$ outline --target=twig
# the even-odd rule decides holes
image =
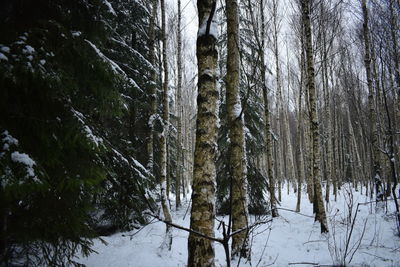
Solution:
[[[362,253],[375,257],[380,259],[384,261],[387,261],[388,259],[382,257],[371,253],[366,252],[362,252]]]
[[[155,222],[155,218],[147,224],[142,227],[138,230],[132,234],[122,234],[123,237],[125,237],[129,236],[131,241],[134,235],[135,236],[137,234],[147,226]]]
[[[287,211],[289,211],[303,216],[311,218],[314,218],[314,216],[307,215],[302,213],[298,212],[297,211],[284,208],[273,208],[276,209]]]
[[[308,243],[319,242],[324,242],[327,240],[313,240],[305,242],[302,244],[304,245]]]
[[[251,229],[258,225],[272,221],[272,219],[271,219],[267,221],[260,221],[256,222],[249,226],[235,231],[230,233],[227,230],[225,226],[225,222],[224,221],[220,222],[222,223],[223,231],[223,238],[217,238],[209,236],[191,229],[173,223],[165,220],[163,219],[159,216],[153,214],[149,214],[149,215],[158,220],[168,225],[187,232],[191,233],[209,240],[217,242],[223,245],[225,251],[227,262],[227,267],[231,266],[230,265],[229,245],[229,241],[232,236],[237,234],[245,230],[249,231]]]
[[[263,248],[263,250],[259,260],[256,266],[257,267],[258,267],[261,262],[262,259],[266,249],[268,242],[270,237],[271,229],[269,229],[270,231],[269,231],[267,239]]]
[[[274,265],[279,255],[278,253],[277,255],[272,263],[271,263],[267,265],[265,265],[265,267]]]
[[[252,229],[253,228],[258,225],[263,224],[265,224],[272,221],[272,219],[270,219],[266,221],[260,221],[256,222],[249,226],[241,229],[239,229],[233,232],[229,235],[230,237],[239,233],[243,231]]]
[[[308,262],[296,262],[292,263],[288,263],[288,265],[319,265],[318,263]]]
[[[190,233],[192,233],[201,237],[223,244],[224,240],[223,239],[211,237],[201,233],[185,227],[172,223],[160,218],[161,217],[154,215],[150,215],[152,216],[162,222],[163,222],[168,225],[176,228],[182,230],[186,231]]]
[[[257,236],[264,233],[265,232],[271,229],[272,228],[267,228],[265,229],[260,231],[256,233],[253,234],[256,236]],[[253,229],[253,233],[254,231],[256,229]]]

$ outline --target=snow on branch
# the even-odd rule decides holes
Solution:
[[[121,45],[125,48],[129,49],[129,51],[130,51],[136,55],[142,62],[143,63],[149,68],[153,71],[157,71],[153,65],[140,53],[136,50],[131,47],[124,42],[116,39],[115,38],[111,38],[111,40]]]
[[[111,4],[106,0],[103,0],[103,2],[107,7],[109,12],[115,16],[117,16],[117,15]]]
[[[91,129],[85,122],[85,117],[83,114],[71,107],[71,111],[76,119],[80,122],[83,127],[84,133],[85,131],[86,138],[98,147],[102,145],[103,145],[103,139],[94,135]]]
[[[28,154],[17,152],[19,151],[15,151],[11,153],[11,160],[14,162],[22,164],[25,166],[27,173],[30,177],[35,177],[35,173],[33,167],[36,163]]]
[[[110,59],[101,52],[93,43],[86,39],[85,40],[95,51],[100,58],[106,63],[108,63],[114,72],[115,73],[121,75],[126,79],[127,79],[130,84],[135,87],[141,90],[137,83],[124,72],[119,66],[119,65],[112,60]]]
[[[37,164],[28,154],[17,151],[12,151],[11,146],[18,147],[19,141],[11,135],[9,133],[6,129],[1,135],[2,137],[1,142],[3,145],[2,150],[5,151],[0,153],[0,159],[6,156],[7,151],[11,152],[9,155],[12,162],[19,164],[25,168],[25,179],[31,178],[36,184],[41,182],[37,177],[35,173],[34,168]],[[1,186],[4,187],[8,185],[9,181],[7,178],[8,175],[13,174],[10,168],[6,167],[5,170],[6,175],[1,177]],[[19,180],[19,185],[25,182],[24,180]]]

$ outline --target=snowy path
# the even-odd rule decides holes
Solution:
[[[281,216],[268,225],[263,225],[254,230],[252,237],[252,266],[287,266],[291,263],[298,263],[305,262],[323,265],[329,265],[334,263],[335,256],[334,247],[338,254],[343,254],[346,228],[344,223],[346,210],[346,199],[342,191],[337,202],[331,201],[328,213],[329,218],[330,236],[320,234],[319,223],[314,223],[314,219],[291,212],[282,210],[278,211]],[[173,230],[174,239],[171,251],[160,251],[159,247],[163,239],[165,228],[164,223],[156,222],[145,227],[131,238],[127,236],[136,232],[119,233],[112,236],[102,238],[108,243],[107,247],[97,239],[93,248],[99,253],[94,253],[87,258],[80,259],[79,262],[89,267],[124,267],[133,266],[137,267],[156,266],[168,267],[185,266],[187,259],[187,239],[188,233],[177,229]],[[400,238],[394,235],[394,219],[393,215],[394,207],[389,203],[389,214],[385,214],[383,207],[378,208],[378,213],[370,213],[371,210],[376,211],[375,204],[360,206],[355,226],[349,248],[353,246],[362,234],[365,219],[367,219],[364,237],[349,266],[400,266]],[[296,197],[292,190],[288,196],[285,189],[282,193],[282,200],[281,207],[293,210],[296,204]],[[174,223],[189,227],[189,214],[183,219],[188,204],[173,214]],[[220,244],[215,244],[216,254],[216,266],[225,266],[224,250]],[[303,195],[301,209],[302,214],[312,215],[312,206],[308,201],[305,195]],[[354,211],[358,203],[370,200],[354,191]],[[240,266],[251,266],[242,260]],[[332,236],[335,231],[336,246]],[[216,231],[217,238],[223,235]],[[310,265],[289,265],[293,266],[312,266]],[[327,248],[329,243],[331,248]]]

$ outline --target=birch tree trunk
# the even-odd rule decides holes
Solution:
[[[307,85],[309,93],[311,127],[312,137],[312,150],[313,168],[312,175],[314,187],[314,201],[313,203],[315,208],[316,218],[321,224],[321,233],[328,232],[328,229],[324,204],[323,202],[320,178],[320,151],[319,128],[319,124],[317,114],[317,100],[315,84],[315,77],[313,57],[312,37],[310,15],[310,0],[302,0],[301,2],[305,36],[306,57],[307,67]]]
[[[398,36],[397,38],[396,30],[398,31],[399,26],[398,23],[398,17],[396,17],[396,9],[395,5],[394,0],[390,0],[389,6],[390,8],[391,31],[391,35],[393,44],[393,54],[395,78],[397,86],[398,101],[397,103],[399,104],[397,108],[400,110],[400,57],[398,43]],[[400,4],[398,1],[397,6],[397,11],[400,7]]]
[[[287,173],[288,193],[289,195],[289,182],[292,182],[294,185],[294,179],[293,181],[295,171],[295,167],[294,163],[292,146],[291,135],[290,127],[289,122],[289,117],[288,115],[289,113],[287,109],[285,109],[285,126],[286,144],[287,150],[286,148]],[[297,191],[296,188],[295,191]]]
[[[178,14],[177,37],[177,70],[178,74],[177,81],[177,99],[178,121],[177,131],[178,137],[177,143],[178,141],[177,148],[177,169],[176,186],[175,191],[176,189],[176,208],[179,208],[181,204],[180,192],[183,174],[183,169],[184,167],[182,153],[183,153],[182,144],[182,122],[183,118],[182,101],[182,94],[181,90],[182,84],[182,58],[181,53],[182,49],[181,32],[181,0],[178,0]]]
[[[395,110],[395,115],[393,121],[393,125],[394,129],[400,129],[400,56],[398,44],[398,32],[399,26],[398,19],[399,21],[398,12],[396,17],[395,9],[400,10],[400,2],[395,3],[395,0],[390,0],[390,4],[391,28],[391,34],[393,45],[394,74],[395,78],[395,83],[397,87],[394,87],[397,94],[397,104]],[[397,169],[397,173],[400,172],[400,150],[399,146],[400,140],[400,135],[394,135],[394,151],[395,166]]]
[[[333,133],[333,137],[331,134],[331,139],[330,137],[332,148],[332,158],[331,165],[332,163],[331,170],[332,170],[331,175],[331,179],[333,188],[334,200],[337,201],[337,169],[338,163],[337,165],[338,151],[338,141],[337,126],[336,121],[337,123],[336,104],[334,100],[334,97],[332,97],[333,101],[333,118],[331,117],[332,121],[331,122],[332,127],[333,125],[333,130],[331,127],[331,129]],[[333,65],[334,64],[330,64],[330,76],[331,84],[333,88],[337,88],[334,82]],[[334,90],[332,90],[333,94]]]
[[[232,199],[231,215],[232,217],[232,232],[248,227],[247,178],[247,169],[244,128],[244,116],[241,104],[239,86],[240,73],[239,36],[239,13],[237,0],[226,0],[227,31],[227,64],[226,87],[226,102],[228,114],[228,120],[230,144],[229,167],[231,177],[232,189],[231,195]],[[249,257],[248,236],[248,231],[242,231],[232,237],[232,258],[241,256],[245,258]]]
[[[199,21],[199,29],[197,40],[198,80],[198,93],[197,102],[198,108],[197,112],[195,153],[194,158],[192,203],[190,229],[214,238],[215,199],[216,167],[215,163],[217,151],[217,136],[218,104],[219,92],[216,85],[218,53],[216,47],[217,36],[216,35],[216,19],[214,18],[216,7],[216,1],[209,0],[197,1]],[[188,267],[196,266],[201,267],[210,266],[214,266],[214,247],[211,241],[191,233],[190,232],[188,240]]]
[[[290,88],[288,86],[288,96],[287,107],[285,110],[285,127],[286,141],[286,145],[287,149],[286,150],[286,159],[287,165],[286,163],[287,171],[287,177],[286,177],[288,185],[288,196],[289,194],[289,182],[292,182],[294,189],[295,187],[294,191],[297,192],[297,188],[295,186],[295,182],[293,178],[294,178],[295,172],[294,160],[293,155],[292,143],[290,127],[289,122],[289,92]]]
[[[287,80],[287,105],[285,109],[285,129],[287,144],[287,159],[288,165],[287,163],[288,168],[287,173],[289,181],[293,184],[294,193],[297,193],[298,188],[298,184],[296,187],[295,175],[296,177],[296,169],[294,155],[294,151],[295,149],[293,144],[292,143],[291,135],[290,120],[289,116],[290,112],[289,108],[290,104],[290,99],[291,85],[291,79],[290,75],[291,71],[288,55],[289,55],[288,49],[288,47],[286,51],[287,53],[287,75],[288,73]],[[293,98],[295,104],[297,102],[293,93]],[[289,182],[288,184],[288,195],[289,193]]]
[[[306,182],[308,199],[309,199],[310,203],[313,203],[314,195],[314,189],[312,177],[312,168],[311,145],[311,139],[309,121],[310,121],[309,116],[310,114],[309,93],[307,89],[304,91],[305,101],[305,110],[302,116],[304,116],[308,119],[303,120],[304,124],[303,130],[304,142],[305,153],[304,157],[305,169]],[[301,44],[301,64],[300,71],[302,86],[307,86],[306,80],[307,72],[306,62],[305,47],[305,37],[304,23],[301,23],[301,34],[300,38]]]
[[[283,113],[283,107],[281,79],[280,75],[281,73],[279,62],[278,34],[279,23],[278,18],[278,7],[277,0],[272,0],[272,9],[273,31],[273,42],[275,62],[275,70],[276,74],[275,78],[276,86],[276,97],[275,108],[277,113],[276,120],[276,135],[278,136],[278,140],[276,140],[275,153],[276,157],[275,158],[276,166],[275,179],[278,185],[278,200],[281,201],[282,195],[282,182],[285,177],[286,168],[285,163],[285,158],[283,155],[284,151],[283,128],[283,122],[284,118]]]
[[[400,230],[400,218],[399,205],[396,192],[397,184],[398,184],[397,177],[395,162],[394,130],[392,125],[392,121],[389,110],[386,92],[385,88],[382,88],[383,95],[384,99],[384,105],[386,113],[389,138],[389,147],[388,145],[389,150],[387,153],[388,158],[391,172],[391,176],[393,183],[393,185],[390,189],[390,181],[388,181],[388,189],[390,190],[393,195],[393,200],[395,204],[396,209],[397,225],[397,230]]]
[[[330,93],[328,81],[328,50],[327,46],[326,33],[322,31],[323,55],[323,65],[322,70],[323,84],[324,106],[324,113],[326,128],[325,133],[326,131],[326,136],[327,140],[326,145],[326,188],[325,201],[329,203],[330,192],[330,188],[332,172],[332,147],[331,124],[331,116],[330,107],[331,109],[330,100]],[[323,14],[322,4],[321,6],[321,13]]]
[[[263,10],[264,10],[264,0],[260,0],[261,20],[261,48],[259,52],[261,61],[261,74],[263,90],[264,106],[265,117],[266,131],[266,141],[267,163],[267,170],[269,182],[270,203],[271,207],[272,217],[278,217],[278,212],[276,208],[275,186],[274,169],[273,146],[272,134],[271,123],[271,116],[269,106],[269,101],[267,88],[266,81],[266,68],[265,63],[264,52],[265,44],[264,46],[265,35],[265,31],[264,27],[265,22]]]
[[[355,165],[354,163],[355,169],[354,177],[355,175],[356,177],[356,183],[357,183],[362,180],[360,179],[366,176],[364,172],[364,167],[363,169],[361,161],[362,162],[360,154],[358,147],[357,140],[356,138],[354,129],[351,121],[349,104],[348,106],[347,104],[347,112],[348,124],[350,139],[350,143],[354,148],[354,152],[356,160]],[[357,185],[355,185],[356,190],[357,192]]]
[[[150,115],[148,123],[149,130],[149,134],[148,138],[147,147],[148,158],[147,167],[154,176],[154,121],[157,115],[157,77],[155,66],[156,61],[155,58],[155,29],[156,25],[155,21],[157,13],[158,0],[152,0],[152,7],[150,20],[149,31],[149,61],[154,68],[151,71],[150,101]]]
[[[169,129],[169,118],[168,81],[168,72],[167,55],[166,48],[167,42],[166,29],[165,0],[161,0],[162,27],[163,53],[163,66],[164,70],[163,93],[163,119],[164,125],[162,134],[160,136],[160,143],[161,149],[160,153],[161,171],[161,203],[165,221],[168,222],[172,222],[169,206],[167,198],[167,141]],[[169,250],[171,249],[172,241],[172,230],[170,225],[166,224],[166,245]]]
[[[366,71],[368,90],[369,94],[368,99],[370,122],[372,146],[373,168],[373,173],[372,173],[375,184],[377,199],[382,194],[381,189],[381,171],[379,157],[380,159],[380,154],[378,146],[378,134],[376,122],[375,101],[375,94],[373,86],[371,67],[371,59],[370,50],[371,52],[369,37],[368,12],[366,0],[362,0],[363,20],[364,18],[363,27],[363,34],[365,50],[364,60]]]
[[[297,139],[298,145],[297,152],[298,172],[297,176],[298,186],[297,196],[296,211],[300,213],[301,197],[301,185],[304,175],[304,166],[302,141],[302,127],[303,123],[302,122],[302,95],[303,77],[301,77],[299,88],[298,112],[297,133]]]

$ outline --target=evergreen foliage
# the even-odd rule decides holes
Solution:
[[[147,60],[146,46],[140,45],[138,40],[146,40],[146,27],[149,14],[145,5],[133,0],[108,2],[104,0],[44,1],[6,1],[5,8],[1,11],[0,42],[1,61],[0,70],[0,191],[1,261],[7,264],[61,266],[73,264],[74,255],[80,251],[84,254],[90,253],[91,238],[114,230],[127,230],[147,221],[142,212],[153,206],[154,178],[142,165],[145,153],[146,114],[149,108],[146,104],[149,70],[154,67]]]

